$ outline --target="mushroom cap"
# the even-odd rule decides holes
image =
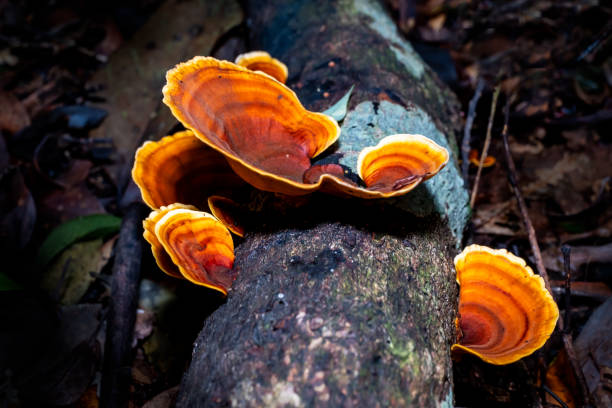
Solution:
[[[288,69],[286,65],[280,61],[270,56],[270,54],[264,51],[253,51],[238,55],[235,60],[235,64],[242,66],[254,71],[261,71],[271,76],[280,82],[285,83],[288,77]]]
[[[477,167],[480,165],[480,156],[478,150],[474,149],[472,149],[469,153],[468,159],[471,164]],[[495,157],[491,156],[487,156],[484,161],[483,164],[483,168],[487,168],[493,166],[496,162],[496,161]]]
[[[484,246],[472,245],[465,248],[462,253],[455,257],[457,280],[460,285],[459,312],[460,343],[452,345],[452,350],[462,350],[478,356],[486,362],[499,365],[512,363],[532,353],[543,346],[554,330],[559,314],[557,306],[550,293],[546,290],[543,279],[533,273],[524,260],[503,249],[495,250]]]
[[[210,57],[196,57],[185,63],[181,63],[167,73],[167,83],[163,90],[164,100],[175,116],[203,142],[225,155],[230,165],[239,176],[261,190],[284,193],[292,195],[305,194],[300,188],[303,173],[310,167],[310,158],[315,157],[336,141],[340,133],[337,121],[326,115],[305,110],[292,90],[263,72],[250,70],[227,61],[220,61]]]
[[[448,162],[448,151],[422,135],[394,135],[384,139],[375,148],[366,148],[360,163],[362,174],[370,180],[372,187],[362,188],[341,173],[337,165],[312,165],[311,160],[336,141],[340,133],[340,128],[334,119],[324,114],[305,110],[293,91],[263,72],[250,70],[227,61],[220,61],[210,57],[196,57],[189,61],[178,65],[167,73],[167,83],[163,90],[164,100],[176,117],[202,141],[225,156],[230,166],[238,176],[258,189],[288,195],[303,195],[319,190],[335,194],[369,198],[381,198],[397,196],[412,190],[419,183],[435,174]]]
[[[206,206],[207,198],[212,194],[235,190],[246,184],[230,168],[224,156],[204,144],[194,136],[193,132],[186,130],[164,137],[158,141],[147,141],[136,152],[135,161],[132,171],[132,177],[139,188],[144,201],[150,208],[155,209],[175,203],[187,203],[202,207]]]
[[[232,269],[234,260],[233,243],[230,233],[220,221],[210,214],[196,210],[195,207],[176,203],[152,212],[144,222],[146,240],[151,243],[154,256],[161,269],[171,276],[182,277],[196,284],[219,291],[225,295],[235,278],[235,273]]]
[[[168,206],[162,206],[161,209],[152,211],[148,217],[143,222],[143,227],[144,229],[143,236],[147,242],[151,245],[152,252],[157,264],[164,273],[177,278],[183,278],[178,268],[174,263],[155,234],[155,227],[158,221],[169,211],[180,208],[185,209],[198,210],[193,206],[176,203]]]
[[[383,138],[376,146],[363,149],[358,158],[357,170],[359,175],[369,189],[373,189],[383,193],[400,192],[404,193],[413,189],[422,181],[432,177],[436,174],[445,166],[449,159],[449,154],[446,149],[425,136],[416,134],[395,134]]]

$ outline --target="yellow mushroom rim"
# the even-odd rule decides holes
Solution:
[[[460,287],[458,332],[459,343],[452,346],[453,351],[460,350],[473,354],[492,364],[509,364],[529,355],[544,345],[554,330],[559,314],[558,308],[552,297],[545,287],[542,278],[534,274],[523,259],[516,256],[503,249],[495,250],[484,246],[472,245],[467,247],[455,259],[455,266]]]
[[[235,63],[251,70],[263,72],[271,76],[280,82],[285,83],[288,77],[288,69],[286,65],[280,61],[274,58],[268,53],[264,51],[252,51],[240,55],[235,59]]]
[[[186,130],[164,137],[158,141],[147,141],[136,152],[134,165],[132,171],[132,178],[140,189],[143,200],[150,208],[155,209],[175,203],[189,203],[201,208],[205,206],[208,198],[213,193],[218,194],[235,190],[245,185],[244,181],[235,174],[228,164],[224,156],[204,144],[194,136],[193,132]]]
[[[169,206],[162,206],[159,210],[153,211],[143,223],[145,228],[145,239],[152,245],[152,251],[158,265],[163,271],[172,276],[185,278],[193,283],[216,290],[226,295],[235,277],[235,273],[233,269],[234,255],[234,248],[231,235],[225,226],[213,216],[205,212],[198,211],[195,207],[177,203]]]
[[[193,131],[196,137],[225,156],[232,169],[245,181],[261,190],[290,195],[303,195],[319,190],[336,194],[368,198],[382,198],[402,195],[414,188],[419,182],[432,176],[448,162],[448,153],[433,141],[425,142],[425,153],[413,156],[409,153],[392,153],[386,141],[374,149],[382,148],[385,153],[372,153],[381,157],[370,170],[384,176],[380,179],[388,182],[389,174],[401,174],[402,178],[388,185],[379,183],[364,188],[341,176],[334,165],[331,173],[312,169],[311,160],[326,149],[338,139],[341,132],[337,122],[329,116],[304,109],[294,92],[264,72],[250,70],[227,61],[220,61],[210,57],[196,57],[187,62],[179,64],[167,73],[167,83],[163,90],[164,102],[183,125]],[[401,136],[395,135],[389,139],[395,142],[389,145],[400,148],[420,146],[425,137],[412,135],[409,142],[400,142]],[[416,162],[435,152],[432,156],[441,161],[425,166],[425,170],[416,168]],[[408,158],[415,161],[391,168],[388,164],[399,158]],[[419,170],[414,174],[408,174],[406,169]]]

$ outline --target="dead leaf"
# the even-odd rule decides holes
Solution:
[[[100,271],[102,255],[101,250],[103,246],[102,238],[95,240],[75,243],[63,252],[51,265],[44,274],[40,285],[53,299],[57,299],[60,303],[68,305],[77,303],[85,293]]]
[[[68,220],[85,215],[105,213],[107,212],[96,196],[90,192],[84,183],[67,190],[54,190],[42,198],[38,203],[38,209],[41,221],[45,228],[50,228]]]
[[[180,387],[178,385],[162,392],[144,404],[141,408],[170,408],[174,406],[177,398]]]
[[[612,243],[600,246],[572,246],[571,251],[570,262],[571,270],[576,271],[582,266],[592,263],[612,263]],[[542,254],[544,262],[546,268],[557,271],[563,271],[563,258],[559,249],[554,246],[543,251]]]
[[[31,124],[30,117],[22,103],[11,93],[0,91],[0,130],[4,130],[13,134]]]
[[[538,140],[532,140],[533,144],[524,144],[520,143],[513,137],[509,135],[509,146],[513,156],[521,156],[527,154],[538,155],[543,151],[544,147],[542,143]]]
[[[25,183],[20,171],[16,166],[9,168],[5,168],[3,173],[0,173],[0,215],[0,243],[3,252],[9,253],[13,250],[22,248],[30,241],[37,217],[37,212],[33,198],[28,188]]]
[[[609,286],[602,282],[573,281],[570,283],[571,295],[573,296],[589,298],[602,303],[612,296],[612,291]],[[565,292],[565,281],[557,280],[552,280],[551,285],[555,294],[562,297]]]
[[[98,386],[94,385],[90,386],[72,406],[71,408],[99,408],[99,399],[97,393]]]
[[[446,15],[443,13],[439,14],[439,15],[428,20],[427,24],[432,30],[437,31],[441,30],[444,25],[446,21]]]
[[[176,64],[195,55],[205,55],[210,52],[216,40],[230,28],[238,24],[242,19],[242,12],[236,1],[214,2],[202,2],[198,0],[171,0],[163,3],[133,37],[114,53],[105,67],[97,72],[89,83],[93,86],[104,85],[107,89],[103,96],[107,101],[102,107],[109,112],[108,119],[89,135],[93,138],[112,139],[121,158],[122,167],[118,171],[119,186],[129,179],[129,172],[125,170],[139,144],[144,140],[160,137],[176,123],[166,106],[161,103],[160,90],[164,83],[164,73]],[[194,26],[206,27],[195,38],[190,32]],[[134,103],[136,97],[139,103]]]
[[[105,36],[103,40],[96,46],[95,52],[97,55],[101,55],[107,58],[117,50],[123,43],[123,37],[120,30],[112,19],[108,18],[104,22]]]
[[[476,233],[481,234],[487,234],[505,236],[517,236],[521,231],[521,225],[514,221],[510,220],[512,212],[516,210],[514,201],[506,201],[490,204],[480,204],[474,215],[473,223]]]
[[[138,308],[137,310],[132,347],[136,347],[138,341],[143,340],[150,336],[153,330],[155,322],[155,314],[148,310]]]
[[[575,394],[578,389],[578,386],[574,376],[573,370],[563,349],[557,356],[549,367],[546,373],[546,384],[557,396],[563,400],[566,405],[570,408],[576,407],[577,395]],[[547,394],[546,397],[546,401],[553,406],[561,406],[551,395]]]
[[[100,305],[94,304],[82,304],[62,307],[59,311],[57,321],[52,331],[44,332],[45,340],[45,352],[36,362],[33,366],[23,368],[26,380],[20,388],[22,398],[34,406],[49,405],[67,405],[77,401],[90,385],[99,363],[101,354],[100,345],[96,340],[96,336],[101,327],[102,309]]]
[[[86,160],[76,159],[72,160],[68,169],[57,176],[54,180],[59,184],[66,188],[70,188],[82,183],[87,179],[90,171],[93,165],[92,161]]]
[[[597,406],[604,407],[608,407],[612,406],[612,391],[609,386],[609,380],[606,380],[606,375],[609,375],[609,371],[612,367],[612,336],[610,336],[610,329],[612,326],[612,298],[609,298],[606,302],[599,306],[593,313],[574,342],[576,354],[584,373],[589,391],[594,398]]]

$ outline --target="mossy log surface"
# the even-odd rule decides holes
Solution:
[[[206,320],[195,344],[192,363],[183,380],[177,406],[186,407],[225,406],[302,407],[453,406],[450,348],[455,339],[455,320],[458,290],[452,261],[469,213],[466,194],[453,155],[446,169],[404,198],[384,201],[345,199],[319,194],[292,201],[271,216],[260,215],[243,240],[236,243],[236,279],[226,301]],[[458,109],[455,99],[397,33],[394,25],[379,2],[363,0],[321,1],[308,0],[289,2],[266,0],[247,3],[251,49],[264,49],[288,64],[290,72],[288,85],[295,89],[303,103],[312,110],[323,110],[355,84],[355,90],[339,141],[321,160],[340,163],[353,169],[358,151],[392,133],[423,133],[454,151]]]

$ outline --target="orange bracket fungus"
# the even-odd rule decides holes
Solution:
[[[271,76],[282,83],[286,82],[288,75],[288,69],[286,65],[280,61],[272,57],[266,51],[252,51],[239,55],[235,60],[236,64],[247,68],[254,71],[261,71]]]
[[[448,151],[423,135],[401,134],[384,137],[375,147],[365,148],[359,155],[357,167],[359,175],[369,189],[377,190],[383,193],[389,193],[399,191],[405,192],[411,190],[423,180],[430,178],[441,170],[445,166],[449,159]]]
[[[512,363],[532,353],[544,345],[554,329],[559,315],[558,308],[552,297],[545,287],[542,278],[534,274],[523,259],[516,256],[503,249],[497,250],[482,246],[472,245],[466,248],[454,259],[460,289],[458,331],[459,344],[454,344],[451,350],[461,350],[476,355],[487,362],[499,365]]]
[[[477,167],[480,165],[480,155],[477,149],[471,149],[469,155],[469,162],[473,165]],[[496,162],[496,161],[495,157],[491,156],[487,156],[484,161],[483,163],[483,167],[485,168],[492,167]]]
[[[230,233],[222,223],[210,214],[198,211],[195,207],[181,204],[173,204],[169,206],[162,206],[159,210],[153,211],[143,223],[145,231],[143,236],[151,244],[153,253],[158,265],[163,271],[172,276],[184,278],[196,284],[211,288],[226,295],[235,277],[233,269],[234,255],[234,247]]]
[[[201,208],[205,207],[208,197],[213,193],[221,193],[234,190],[245,184],[231,169],[222,155],[206,146],[197,139],[191,131],[182,131],[163,138],[156,142],[150,141],[146,142],[137,150],[134,165],[132,171],[132,178],[140,189],[144,201],[150,208],[155,209],[175,203],[188,203]]]
[[[395,135],[384,139],[374,148],[366,149],[360,174],[364,177],[365,189],[344,176],[340,165],[312,168],[311,159],[320,154],[337,140],[340,134],[340,128],[334,119],[324,114],[307,111],[301,104],[294,92],[265,73],[254,71],[232,63],[208,57],[196,57],[189,61],[178,65],[167,73],[167,83],[163,90],[164,100],[176,117],[202,141],[225,156],[232,169],[243,179],[258,189],[290,195],[303,195],[317,190],[366,198],[379,198],[397,196],[412,190],[419,182],[432,176],[446,164],[449,155],[446,150],[423,136],[411,135]]]

